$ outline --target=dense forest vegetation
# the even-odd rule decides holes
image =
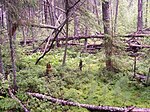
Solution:
[[[150,30],[150,0],[0,0],[0,112],[102,112],[150,112]]]

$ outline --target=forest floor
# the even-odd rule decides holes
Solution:
[[[61,48],[54,49],[49,53],[36,65],[35,64],[36,61],[41,54],[40,52],[28,55],[24,55],[26,51],[21,48],[17,48],[17,81],[19,88],[18,93],[15,95],[33,112],[51,112],[49,111],[56,112],[89,112],[85,109],[75,107],[63,106],[47,102],[46,100],[42,101],[38,100],[39,99],[29,97],[25,92],[35,92],[52,96],[58,98],[76,102],[87,104],[99,105],[120,106],[118,107],[134,106],[144,108],[150,108],[150,86],[146,87],[140,82],[135,81],[137,80],[132,80],[134,59],[126,54],[121,53],[121,52],[113,57],[114,66],[118,69],[117,73],[111,72],[105,70],[105,58],[103,50],[95,54],[82,53],[80,57],[80,51],[78,47],[69,48],[67,53],[67,57],[66,66],[62,67],[62,62],[64,50]],[[19,111],[20,107],[16,101],[16,103],[11,99],[7,96],[6,97],[0,96],[0,110],[3,111],[10,110],[14,109]],[[137,71],[141,73],[146,75],[148,72],[148,62],[145,58],[137,60]],[[47,76],[46,71],[46,66],[48,62],[52,67],[51,71]],[[81,72],[79,68],[79,63],[81,59],[83,62],[83,67]]]

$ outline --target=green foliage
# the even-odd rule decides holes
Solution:
[[[20,108],[17,102],[14,100],[10,98],[7,97],[0,100],[0,111],[3,111],[1,112],[6,111],[13,110],[17,112],[19,112]]]
[[[63,106],[56,104],[51,103],[46,100],[41,101],[41,100],[26,95],[26,92],[37,92],[53,96],[54,97],[87,104],[101,105],[120,106],[129,106],[134,105],[140,107],[149,107],[150,103],[149,101],[150,97],[149,92],[150,88],[142,86],[138,83],[134,81],[130,81],[130,77],[132,74],[132,68],[133,60],[128,61],[130,57],[126,56],[118,55],[117,59],[113,56],[114,64],[120,71],[116,73],[105,70],[105,60],[103,51],[98,53],[94,55],[86,54],[82,54],[80,58],[80,53],[77,53],[78,49],[69,48],[67,58],[67,66],[61,67],[62,61],[63,49],[56,49],[52,51],[42,59],[38,65],[35,65],[36,59],[42,54],[37,53],[30,55],[25,55],[25,50],[22,55],[17,55],[17,82],[19,89],[16,95],[23,103],[27,105],[27,108],[31,109],[31,112],[39,111],[44,112],[60,112],[64,111],[71,112],[89,112],[85,109],[74,107]],[[21,107],[12,99],[8,97],[7,91],[8,85],[8,81],[4,82],[0,82],[1,86],[0,91],[1,89],[0,102],[0,110],[2,111],[11,110],[20,111]],[[45,76],[46,64],[50,63],[52,67],[52,72]],[[81,58],[83,61],[83,69],[84,70],[80,71],[78,65]],[[19,52],[24,51],[20,48],[16,51],[20,54]],[[145,71],[147,66],[142,66]],[[140,70],[141,68],[141,64],[138,64]],[[145,62],[148,60],[142,60]]]

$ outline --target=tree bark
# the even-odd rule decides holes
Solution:
[[[4,70],[2,57],[2,40],[0,36],[0,73],[3,74],[4,77]],[[2,78],[1,76],[0,79]]]
[[[3,29],[4,25],[4,6],[2,4],[1,9],[1,13],[0,11],[1,17],[0,16],[1,20],[0,18],[1,25],[0,23],[1,26],[0,27],[2,27]]]
[[[13,45],[13,36],[16,30],[16,26],[15,29],[13,25],[11,24],[13,23],[12,20],[12,15],[11,17],[10,13],[9,11],[7,15],[8,17],[8,24],[7,22],[8,26],[8,33],[9,31],[8,35],[9,37],[10,51],[11,61],[12,65],[13,77],[13,87],[14,91],[16,91],[18,87],[17,88],[16,75],[16,68],[15,59],[16,61],[15,53],[15,49]]]
[[[67,0],[65,0],[65,4],[66,14],[66,37],[65,48],[63,60],[62,66],[64,66],[66,63],[67,50],[68,44],[68,24],[69,26],[68,22],[69,18],[68,19],[69,13],[69,9],[68,11],[69,7],[68,9],[69,5],[69,1]]]
[[[115,12],[115,16],[114,29],[114,34],[115,34],[117,29],[117,25],[118,13],[119,1],[120,0],[116,0],[116,7]]]
[[[99,14],[97,6],[97,0],[94,0],[94,3],[95,7],[94,5],[95,9],[94,7],[97,19],[98,25],[100,25]]]
[[[106,60],[106,69],[110,71],[113,71],[113,66],[111,56],[112,58],[112,41],[113,43],[111,35],[110,22],[110,8],[109,10],[110,3],[106,1],[103,1],[102,6],[102,13],[104,28],[104,32],[105,36],[104,41],[105,52]]]
[[[22,30],[23,40],[23,44],[25,47],[26,43],[26,37],[24,29],[25,30],[24,26],[23,28],[22,26]]]
[[[138,16],[137,20],[138,18],[137,25],[137,32],[141,32],[143,28],[143,0],[138,0]]]
[[[78,33],[79,29],[78,31],[79,27],[79,19],[78,15],[74,12],[74,36],[78,36],[79,35],[79,31]]]
[[[149,7],[148,3],[149,5],[148,0],[146,0],[146,11],[145,24],[145,28],[147,28],[148,24],[148,8]]]
[[[48,17],[47,6],[47,2],[46,1],[42,1],[44,2],[44,14],[45,24],[49,23],[48,22]]]

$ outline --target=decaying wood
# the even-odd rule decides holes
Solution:
[[[62,30],[65,24],[66,24],[66,19],[62,24],[61,26],[60,24],[60,28],[59,31],[56,32],[55,36],[52,41],[49,48],[47,48],[49,49],[45,51],[37,60],[35,64],[39,64],[37,63],[50,51],[53,46],[53,45],[59,34]]]
[[[150,48],[150,45],[140,45],[134,44],[130,44],[129,46],[133,47],[146,48]]]
[[[109,112],[107,111],[112,112],[150,112],[150,108],[139,108],[133,107],[132,109],[127,107],[122,107],[124,108],[118,107],[105,106],[101,105],[103,106],[98,106],[86,104],[76,103],[77,102],[68,101],[60,99],[55,98],[50,96],[47,96],[42,94],[36,93],[32,93],[28,92],[27,94],[31,96],[35,97],[39,99],[43,99],[41,100],[45,99],[51,102],[63,105],[66,106],[64,105],[73,106],[85,108],[91,111],[105,111]]]
[[[76,36],[72,36],[68,37],[68,42],[70,40],[74,40],[87,39],[92,39],[96,38],[100,39],[98,38],[103,39],[105,37],[102,33],[101,35],[90,35],[86,36],[84,35]],[[146,37],[150,37],[150,33],[149,35],[145,34],[147,35],[143,34],[140,34],[136,35],[116,35],[113,37],[144,37],[142,36]],[[58,39],[56,40],[61,41],[65,41],[65,37],[58,37]],[[146,45],[142,45],[142,47],[149,48],[150,46]],[[53,41],[54,40],[53,36],[51,39],[50,37],[50,41]],[[45,42],[47,39],[47,38],[43,41]],[[24,43],[22,41],[19,43]],[[32,42],[30,39],[29,42]],[[140,47],[141,47],[141,45],[137,46]],[[134,46],[133,44],[132,46]]]
[[[39,64],[37,63],[50,51],[53,46],[54,43],[58,37],[59,33],[63,30],[63,28],[65,25],[69,17],[69,15],[64,21],[56,30],[57,31],[54,38],[53,39],[50,45],[50,46],[47,51],[44,52],[37,60],[35,64]],[[80,1],[81,0],[77,0],[79,1],[75,2],[72,6],[67,9],[68,12],[77,5]],[[70,16],[72,15],[71,13]]]
[[[9,87],[8,91],[10,95],[13,99],[17,101],[24,110],[26,112],[30,112],[22,103],[13,93]]]

